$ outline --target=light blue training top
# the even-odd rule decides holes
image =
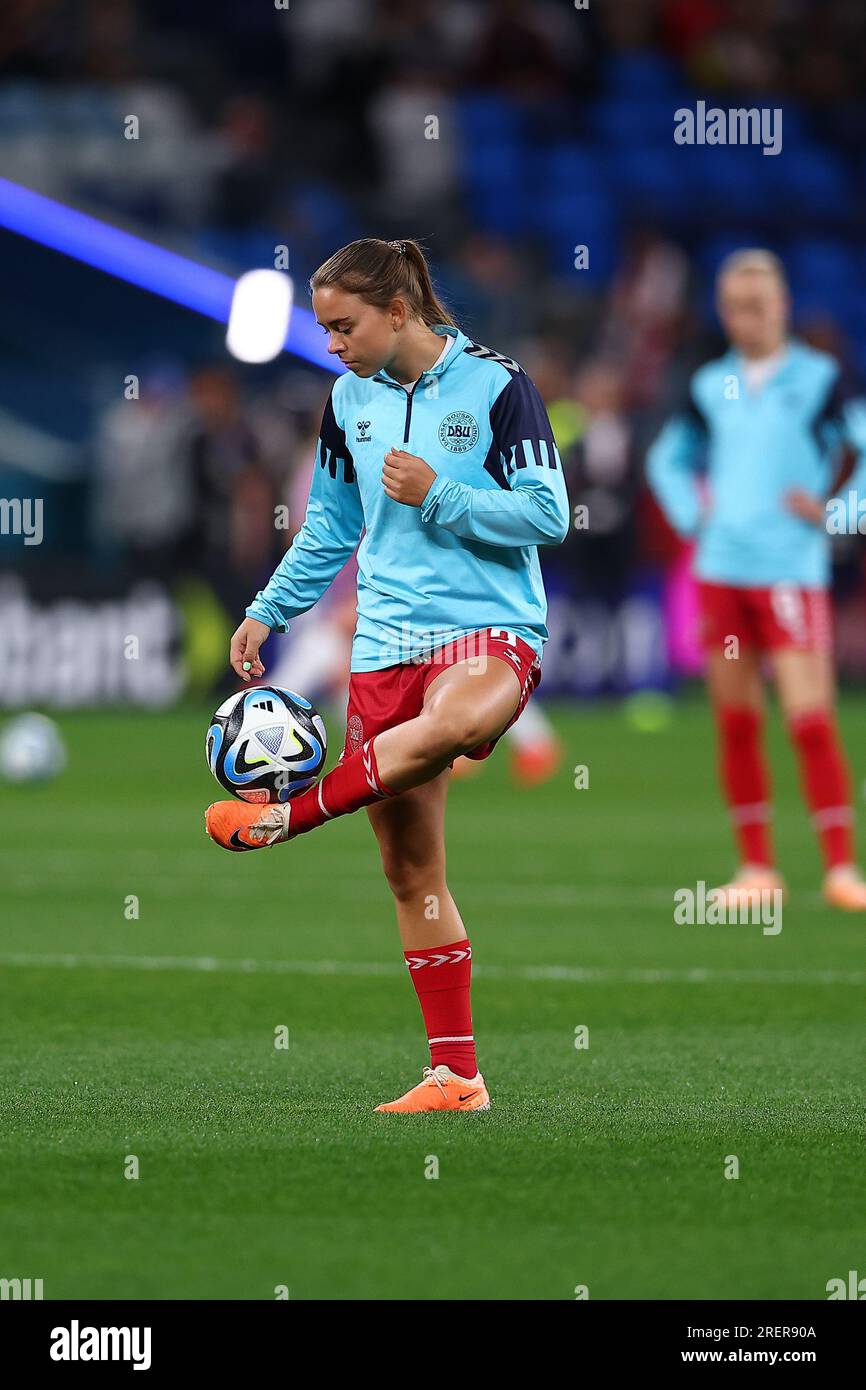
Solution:
[[[384,370],[365,380],[349,372],[336,380],[325,408],[317,448],[317,458],[304,524],[267,585],[245,611],[277,631],[288,631],[289,620],[311,608],[358,546],[358,616],[351,661],[352,671],[368,671],[419,658],[433,647],[487,627],[503,628],[526,641],[539,655],[547,638],[547,605],[536,547],[559,544],[569,531],[570,513],[561,462],[545,407],[533,383],[516,361],[473,342],[454,326],[436,325],[433,332],[456,338],[446,355],[410,388],[399,384]],[[394,445],[424,459],[437,475],[420,509],[387,497],[381,479],[385,455]]]
[[[839,364],[830,356],[792,339],[776,372],[754,394],[747,389],[745,360],[734,350],[700,367],[692,376],[685,408],[668,421],[648,453],[647,479],[669,521],[683,537],[697,537],[695,572],[701,579],[749,587],[785,582],[820,588],[829,583],[830,545],[828,527],[811,523],[787,511],[784,498],[789,489],[803,489],[823,502],[832,488],[842,443],[849,443],[859,452],[855,472],[839,491],[844,504],[840,529],[857,531],[857,506],[866,511],[866,402],[842,389]],[[703,516],[698,479],[705,476],[711,499]]]

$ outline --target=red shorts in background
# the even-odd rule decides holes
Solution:
[[[541,679],[541,663],[535,651],[512,632],[499,628],[490,628],[475,632],[431,651],[424,658],[373,671],[352,673],[350,677],[346,737],[341,759],[358,750],[367,739],[421,714],[426,689],[434,679],[450,666],[463,661],[471,661],[482,671],[488,657],[504,661],[514,669],[520,681],[521,693],[517,708],[506,729],[516,721]],[[488,757],[502,734],[467,753],[471,759],[479,760]]]
[[[831,609],[828,590],[824,588],[809,588],[791,583],[780,583],[765,587],[741,587],[698,580],[701,642],[705,650],[721,648],[731,636],[736,636],[741,644],[767,651],[787,648],[829,651],[832,645]]]

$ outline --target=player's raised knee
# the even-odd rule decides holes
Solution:
[[[473,749],[490,737],[483,721],[473,712],[441,712],[437,711],[430,714],[428,728],[428,749],[435,758],[446,758],[463,754]]]

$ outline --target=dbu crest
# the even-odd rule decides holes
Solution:
[[[449,413],[441,422],[438,433],[439,441],[443,447],[454,453],[466,453],[474,447],[479,437],[479,426],[472,415],[461,411]]]

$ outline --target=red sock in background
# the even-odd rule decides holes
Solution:
[[[854,862],[853,815],[850,780],[847,766],[833,718],[826,710],[813,710],[798,715],[790,721],[789,732],[798,754],[803,789],[820,842],[826,869]]]
[[[749,706],[724,706],[717,713],[719,740],[719,768],[722,785],[730,808],[736,841],[742,863],[773,866],[774,858],[770,832],[769,777],[761,746],[763,720],[760,712]]]
[[[290,801],[289,839],[313,829],[330,819],[353,812],[368,804],[398,794],[383,785],[379,778],[372,738],[356,752],[339,764],[315,786]]]
[[[447,945],[405,952],[405,958],[423,1013],[430,1049],[432,1067],[444,1063],[455,1073],[468,1079],[473,1078],[478,1071],[472,1029],[470,994],[471,962],[471,946],[467,938]]]

